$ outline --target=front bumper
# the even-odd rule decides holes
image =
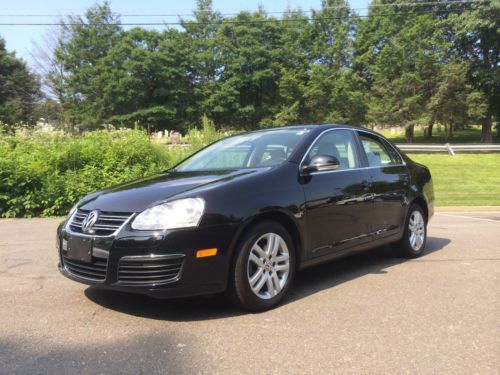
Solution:
[[[236,229],[236,224],[228,224],[162,232],[139,232],[125,228],[113,236],[106,237],[90,236],[74,233],[61,224],[57,234],[57,246],[59,254],[59,271],[68,278],[92,286],[120,291],[143,294],[158,298],[172,298],[217,293],[226,290],[230,258],[230,244]],[[76,241],[90,242],[89,247],[91,254],[85,261],[69,257],[68,248]],[[217,248],[217,255],[205,258],[196,258],[197,249]]]

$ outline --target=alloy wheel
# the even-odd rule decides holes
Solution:
[[[425,221],[422,215],[419,211],[415,210],[411,214],[408,226],[409,232],[409,241],[411,246],[414,251],[418,252],[421,248],[424,242],[425,238]]]
[[[247,267],[247,274],[248,282],[253,293],[262,299],[270,299],[278,295],[285,286],[289,277],[290,265],[290,261],[289,250],[284,239],[279,235],[275,233],[266,233],[258,238],[253,245],[250,251]]]

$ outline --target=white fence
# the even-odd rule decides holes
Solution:
[[[443,145],[435,144],[397,144],[397,147],[401,150],[407,152],[446,152],[453,156],[457,152],[500,152],[500,144],[460,144],[452,145],[447,143]]]
[[[457,152],[470,152],[474,153],[481,152],[500,152],[500,144],[460,144],[452,145],[448,143],[443,145],[437,144],[395,144],[401,151],[408,152],[421,152],[425,153],[432,152],[446,152],[453,156]],[[187,143],[172,143],[166,145],[167,148],[186,147],[191,146]]]

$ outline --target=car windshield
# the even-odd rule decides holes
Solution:
[[[180,163],[174,170],[183,172],[188,171],[200,171],[268,167],[277,165],[287,160],[290,156],[296,147],[309,131],[308,129],[298,128],[294,129],[273,130],[248,133],[224,139],[209,146]]]

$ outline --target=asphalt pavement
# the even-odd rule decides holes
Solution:
[[[156,300],[146,297],[98,290],[66,279],[58,273],[55,234],[58,219],[0,219],[0,373],[38,374],[163,373],[291,374],[318,373],[400,373],[495,374],[500,372],[500,211],[482,212],[437,212],[430,224],[426,254],[417,260],[395,259],[387,247],[306,270],[298,274],[290,296],[282,306],[262,314],[248,314],[233,307],[219,296],[171,300]]]

